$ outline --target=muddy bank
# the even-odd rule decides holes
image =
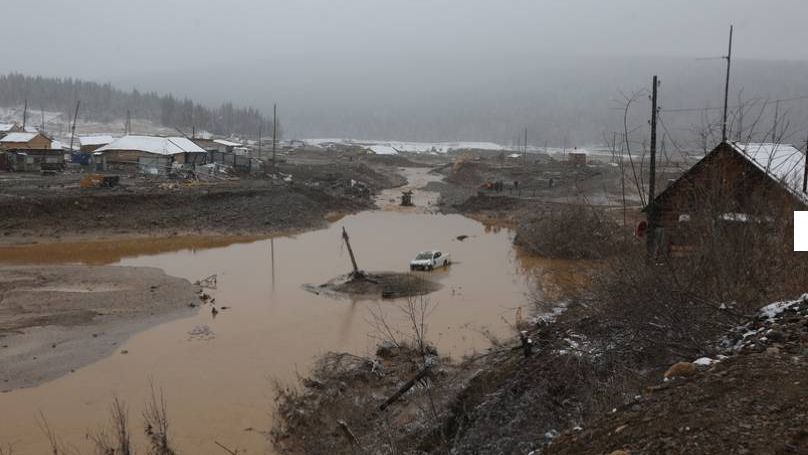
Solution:
[[[244,185],[220,185],[212,187],[189,187],[145,192],[122,189],[106,191],[66,191],[29,198],[8,197],[0,199],[0,213],[4,214],[0,221],[0,243],[20,243],[54,239],[122,236],[165,236],[193,233],[239,235],[285,232],[324,225],[328,214],[355,212],[372,206],[370,200],[335,196],[316,189],[262,184]]]
[[[143,267],[90,267],[82,266],[10,267],[0,267],[0,390],[5,391],[32,386],[56,378],[113,353],[129,336],[150,326],[175,318],[191,314],[200,302],[196,287],[186,280],[169,276],[159,269]]]
[[[132,237],[165,237],[175,235],[220,235],[237,236],[282,234],[320,227],[338,217],[374,207],[372,195],[386,188],[402,185],[405,181],[393,167],[371,167],[361,163],[322,162],[303,164],[285,164],[279,167],[281,178],[230,178],[200,182],[151,178],[139,176],[122,176],[120,185],[113,188],[80,188],[81,173],[67,173],[52,177],[23,174],[0,174],[0,243],[11,244],[34,243],[46,240],[72,240]]]

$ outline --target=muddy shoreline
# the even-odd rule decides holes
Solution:
[[[168,276],[160,269],[145,267],[116,267],[62,266],[32,267],[2,266],[0,270],[0,391],[7,392],[14,389],[30,387],[59,377],[114,353],[131,335],[157,324],[193,314],[201,303],[198,296],[198,287],[183,279]]]

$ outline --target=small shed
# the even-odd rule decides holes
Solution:
[[[657,240],[663,239],[668,251],[687,250],[693,246],[695,239],[704,235],[703,231],[721,223],[777,223],[791,219],[793,210],[808,210],[808,170],[805,153],[790,145],[781,144],[724,142],[714,149],[661,192],[654,200],[654,210],[657,229],[655,233]]]
[[[167,174],[174,166],[192,166],[206,163],[207,152],[186,138],[180,137],[129,136],[125,136],[97,149],[93,154],[95,165],[104,169],[131,170],[149,174]]]
[[[103,146],[107,145],[111,143],[115,140],[111,135],[94,135],[92,136],[83,136],[79,137],[80,151],[83,153],[90,153],[95,151],[99,148]]]
[[[0,149],[7,150],[37,150],[50,149],[51,147],[52,140],[43,134],[38,132],[14,132],[6,135],[0,139]]]
[[[568,162],[575,166],[585,166],[587,163],[587,153],[580,151],[574,151],[568,153]]]

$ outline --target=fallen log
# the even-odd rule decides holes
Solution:
[[[379,409],[383,411],[403,395],[419,381],[425,377],[429,372],[433,366],[432,362],[427,362],[425,366],[411,379],[406,383],[395,393],[382,404]]]

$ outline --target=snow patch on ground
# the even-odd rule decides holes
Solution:
[[[792,301],[788,301],[776,302],[765,306],[761,309],[759,314],[763,318],[770,319],[774,318],[789,308],[794,307],[803,302],[808,301],[808,294],[804,294],[800,299]]]

